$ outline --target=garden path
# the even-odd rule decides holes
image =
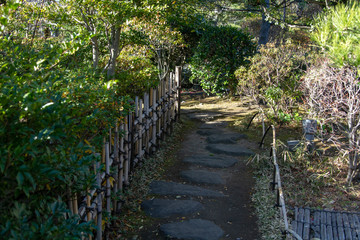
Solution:
[[[155,181],[150,184],[150,191],[148,200],[142,202],[142,207],[146,213],[154,218],[151,225],[138,234],[140,239],[164,239],[168,238],[198,240],[236,239],[247,240],[259,239],[258,231],[250,197],[254,181],[250,168],[246,164],[247,159],[254,154],[251,150],[255,145],[247,140],[247,136],[233,131],[227,127],[227,123],[221,120],[222,114],[210,112],[199,112],[189,111],[184,113],[187,117],[196,121],[197,128],[188,134],[184,140],[180,149],[177,154],[177,162],[166,173],[161,181]]]

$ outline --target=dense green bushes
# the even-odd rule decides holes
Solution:
[[[35,48],[18,40],[2,37],[0,43],[1,52],[0,59],[1,77],[0,88],[0,117],[1,149],[0,174],[1,182],[0,191],[2,196],[0,205],[1,217],[1,236],[10,239],[66,239],[79,238],[81,234],[91,231],[90,224],[75,224],[78,220],[75,216],[65,219],[64,214],[69,212],[64,204],[74,193],[84,193],[88,187],[93,187],[94,174],[90,170],[97,158],[93,153],[99,152],[102,139],[102,132],[107,130],[121,115],[121,110],[125,113],[128,107],[126,98],[117,94],[116,87],[109,84],[90,70],[82,68],[81,75],[76,71],[70,71],[61,67],[69,57],[61,54],[65,50],[58,45],[40,44]]]
[[[214,93],[223,94],[229,90],[234,95],[237,84],[234,73],[237,68],[248,63],[247,57],[252,56],[255,50],[255,44],[251,41],[250,36],[244,33],[240,30],[234,27],[226,26],[208,26],[201,35],[199,42],[190,61],[190,65],[192,73],[191,80],[194,81],[199,81],[203,89],[208,93]]]

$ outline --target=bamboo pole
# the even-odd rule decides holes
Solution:
[[[118,179],[120,178],[118,177],[120,170],[119,151],[119,129],[118,124],[116,121],[114,136],[114,161],[116,165],[115,166],[114,181],[114,185],[113,190],[116,195],[117,193],[119,188],[119,184],[120,186]],[[113,201],[113,207],[115,213],[117,210],[117,201],[116,196]]]
[[[99,190],[97,194],[97,234],[96,239],[98,240],[102,240],[102,200],[101,183],[101,176],[100,167],[100,163],[97,163],[97,169],[99,169],[99,171],[97,171],[97,183]]]
[[[180,113],[181,107],[181,74],[182,68],[179,66],[178,65],[175,69],[175,77],[177,92],[177,118],[178,122],[180,120],[181,112]]]
[[[108,142],[106,142],[105,147],[106,156],[105,161],[105,167],[106,191],[106,196],[105,194],[106,202],[106,208],[107,216],[110,220],[111,218],[111,193],[110,174],[110,145],[112,145]],[[108,234],[109,234],[108,230],[110,226],[110,221],[107,221],[106,228],[106,239],[108,239]]]
[[[150,97],[148,92],[146,93],[145,94],[144,99],[145,105],[144,103],[145,111],[145,147],[145,153],[148,154],[150,153],[150,142],[149,144],[150,138],[150,102]]]
[[[77,193],[74,193],[73,198],[73,206],[74,214],[78,215],[78,210],[79,210],[78,206],[77,197]]]
[[[141,161],[143,156],[142,152],[143,146],[143,133],[142,135],[143,129],[143,113],[142,115],[143,109],[143,101],[141,98],[139,101],[139,108],[138,117],[139,121],[138,136],[139,136],[138,143],[138,155],[139,161]]]
[[[157,95],[156,93],[156,89],[153,89],[152,100],[153,115],[152,116],[152,142],[153,146],[152,148],[152,152],[154,152],[156,151],[157,139],[157,135],[156,137],[157,131],[157,103],[156,99]]]
[[[129,129],[130,131],[132,125],[130,119],[131,121],[131,114],[129,114],[126,119],[125,126],[125,149],[126,157],[124,160],[123,170],[124,176],[124,184],[128,185],[129,183],[129,172],[131,153],[131,145],[132,141],[131,138],[132,138],[129,132]]]

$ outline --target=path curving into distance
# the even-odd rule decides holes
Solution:
[[[186,136],[178,153],[178,160],[165,175],[163,180],[151,182],[150,186],[149,199],[142,202],[142,207],[145,213],[153,218],[152,224],[139,234],[139,239],[171,239],[204,240],[235,239],[247,240],[258,239],[258,234],[255,217],[251,205],[250,196],[252,187],[254,183],[250,169],[245,164],[246,160],[254,154],[250,148],[253,146],[247,139],[246,135],[234,132],[227,128],[227,124],[221,121],[222,114],[217,113],[195,112],[188,112],[187,117],[197,122],[197,128]]]

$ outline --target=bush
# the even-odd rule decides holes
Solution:
[[[69,212],[64,203],[75,194],[81,195],[89,188],[94,186],[94,174],[91,168],[94,162],[100,160],[92,153],[101,151],[102,135],[120,116],[121,109],[125,112],[128,107],[126,98],[118,95],[115,89],[102,78],[83,68],[71,71],[61,67],[68,57],[60,54],[66,51],[58,45],[47,44],[34,48],[17,40],[2,37],[0,43],[0,78],[4,80],[0,82],[0,137],[0,176],[1,180],[0,193],[2,197],[0,201],[0,226],[1,236],[6,239],[79,239],[82,234],[91,233],[91,223],[75,224],[80,220],[72,215],[68,218],[63,217]]]
[[[234,73],[239,66],[246,65],[248,62],[246,58],[253,55],[255,50],[255,44],[251,41],[250,36],[244,33],[240,30],[234,27],[226,26],[222,26],[218,27],[208,26],[202,34],[201,38],[190,61],[190,65],[192,73],[191,80],[194,81],[199,81],[203,89],[208,93],[214,93],[223,94],[229,90],[234,95],[236,87],[236,79]]]
[[[267,44],[259,49],[259,53],[248,59],[250,62],[249,67],[240,67],[235,73],[238,80],[238,93],[250,96],[259,103],[266,103],[270,108],[272,112],[268,112],[262,109],[269,119],[279,122],[288,122],[292,119],[300,117],[296,112],[293,112],[294,108],[302,95],[301,91],[299,90],[300,80],[303,75],[306,68],[306,55],[309,49],[289,43],[283,44],[276,46],[272,43]]]
[[[117,78],[117,82],[118,94],[123,96],[128,95],[132,97],[138,96],[142,96],[148,90],[157,86],[159,81],[158,76],[158,70],[156,66],[152,64],[150,58],[151,56],[150,51],[144,48],[132,47],[128,46],[123,50],[118,58]],[[140,53],[145,52],[145,55]]]

